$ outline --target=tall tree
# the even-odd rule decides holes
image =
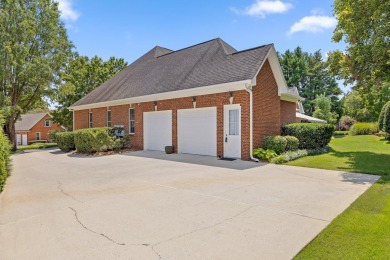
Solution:
[[[337,114],[331,112],[331,99],[323,94],[320,94],[315,100],[315,109],[313,113],[313,116],[317,118],[325,120],[329,123],[336,123],[337,119]]]
[[[126,67],[127,63],[121,58],[110,57],[109,60],[105,61],[96,56],[92,58],[85,56],[80,56],[76,53],[74,53],[73,57],[64,70],[60,75],[61,81],[56,89],[57,89],[54,99],[57,104],[56,110],[52,113],[54,121],[72,130],[73,122],[72,112],[68,110],[68,107],[102,84],[114,75]]]
[[[58,80],[58,75],[66,62],[67,58],[71,52],[72,45],[68,40],[66,30],[63,24],[60,20],[60,14],[58,8],[58,3],[50,0],[0,0],[0,103],[1,107],[5,110],[6,132],[11,140],[14,149],[16,149],[15,130],[15,123],[22,113],[37,107],[41,102],[46,94],[51,91],[51,85]]]
[[[353,89],[361,95],[364,106],[377,118],[381,108],[390,98],[390,39],[390,1],[384,0],[357,0],[353,1],[347,0],[334,0],[334,14],[338,21],[333,35],[332,40],[336,42],[344,41],[347,48],[343,51],[333,51],[329,56],[331,71],[345,81],[345,84],[354,84]]]
[[[338,96],[343,93],[342,92],[337,83],[335,78],[328,70],[328,66],[327,62],[323,60],[320,50],[316,51],[313,55],[307,52],[303,52],[301,48],[298,47],[292,51],[288,50],[284,54],[279,54],[279,58],[285,78],[289,87],[296,87],[302,97],[306,99],[303,103],[305,111],[308,115],[312,115],[315,107],[315,100],[317,96],[324,94],[331,99],[331,110],[337,113],[340,117],[342,113],[342,106]]]

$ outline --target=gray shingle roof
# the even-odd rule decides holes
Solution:
[[[15,123],[15,127],[16,131],[28,131],[41,120],[44,116],[48,114],[47,112],[41,112],[43,113],[38,113],[26,114],[22,115],[20,119]]]
[[[218,38],[176,51],[157,46],[151,50],[117,74],[71,106],[76,106],[154,94],[187,89],[218,84],[238,81],[252,79],[260,67],[268,52],[272,44],[262,46],[242,51],[237,51],[231,46],[221,39]]]

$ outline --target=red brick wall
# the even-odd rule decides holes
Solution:
[[[280,114],[281,126],[291,123],[295,123],[296,121],[296,104],[295,102],[291,102],[282,100],[281,99],[280,104],[281,109]]]
[[[77,110],[79,111],[74,111],[74,130],[86,128],[88,128],[88,122],[89,110]]]
[[[252,88],[253,94],[253,148],[256,148],[262,145],[264,137],[270,135],[280,135],[281,119],[280,98],[278,95],[278,88],[268,60],[264,64],[256,79],[257,85]]]
[[[196,97],[196,108],[217,106],[217,156],[223,156],[223,106],[229,103],[228,93],[220,93],[216,94],[206,95]],[[241,124],[242,140],[241,148],[242,158],[246,160],[250,159],[249,148],[249,95],[246,90],[233,92],[233,104],[241,104],[241,114],[242,120]],[[157,111],[168,110],[172,110],[172,142],[177,152],[177,109],[184,109],[193,108],[192,97],[157,101]],[[133,147],[143,150],[143,112],[154,111],[153,101],[133,104],[135,111],[135,134],[130,137],[130,141]],[[112,125],[119,124],[125,125],[126,131],[128,133],[129,119],[129,105],[122,105],[110,107],[112,115]],[[88,128],[88,110],[75,111],[75,129]],[[107,108],[90,109],[93,113],[93,127],[105,126],[103,123],[100,110],[107,110]]]
[[[45,128],[44,123],[46,119],[51,119],[51,115],[47,115],[41,119],[37,124],[35,124],[29,132],[18,132],[17,130],[16,134],[23,134],[27,133],[28,142],[36,140],[36,133],[39,132],[40,132],[40,139],[43,140],[49,140],[48,133],[51,130],[61,130],[61,126],[56,123],[52,122],[50,127],[46,127]]]

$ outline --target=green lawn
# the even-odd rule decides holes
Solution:
[[[308,245],[296,256],[296,259],[390,259],[390,142],[378,137],[371,135],[365,136],[344,136],[333,138],[330,144],[332,149],[331,153],[314,156],[306,157],[287,163],[289,165],[336,170],[341,171],[357,172],[380,175],[383,177],[360,197],[345,211],[340,215]]]

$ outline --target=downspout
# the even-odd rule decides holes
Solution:
[[[72,131],[75,131],[75,112],[76,111],[72,110],[73,121],[72,124],[73,122],[72,127]]]
[[[251,160],[256,161],[254,162],[259,162],[259,160],[258,159],[253,157],[253,101],[252,86],[249,84],[245,84],[245,87],[249,94],[250,104],[249,114],[250,118],[250,156]]]

